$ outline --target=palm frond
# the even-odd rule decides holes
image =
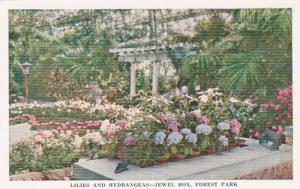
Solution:
[[[228,54],[224,57],[222,66],[218,72],[219,82],[219,86],[224,90],[228,92],[239,94],[247,94],[253,91],[257,86],[259,81],[262,74],[261,65],[261,52],[255,52],[253,53],[246,53]]]
[[[202,69],[206,69],[212,66],[217,64],[217,58],[216,54],[213,53],[208,51],[209,52],[201,52],[194,55],[189,56],[184,60],[183,64],[195,64],[200,65],[196,67],[198,67]]]

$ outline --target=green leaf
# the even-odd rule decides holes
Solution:
[[[224,58],[222,67],[218,70],[219,82],[219,86],[225,90],[226,92],[230,92],[234,94],[246,94],[248,95],[254,92],[259,87],[258,83],[261,78],[263,74],[261,63],[262,52],[253,52],[249,53],[226,54]]]
[[[169,159],[171,156],[171,154],[167,152],[165,153],[164,153],[163,157],[167,159]]]
[[[171,152],[172,154],[176,154],[178,151],[176,146],[171,146]]]
[[[185,147],[183,151],[183,152],[185,155],[189,155],[190,153],[189,148]]]

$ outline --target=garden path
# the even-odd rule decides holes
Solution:
[[[36,131],[31,131],[30,128],[29,124],[25,123],[21,123],[23,124],[12,125],[14,126],[9,126],[9,144],[10,146],[17,143],[18,142],[28,139],[36,133]]]

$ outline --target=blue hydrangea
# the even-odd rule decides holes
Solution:
[[[176,131],[172,131],[174,132],[171,132],[168,136],[166,141],[168,146],[175,144],[177,144],[181,142],[183,138],[183,135]]]
[[[210,126],[206,124],[201,124],[197,126],[195,130],[196,132],[196,134],[201,134],[208,135],[212,132],[212,128]]]
[[[224,122],[220,122],[217,126],[218,129],[222,131],[226,130],[230,130],[230,125],[228,123]]]
[[[163,144],[166,137],[166,134],[162,131],[157,132],[154,136],[153,139],[153,140],[156,145],[161,144]]]
[[[225,136],[221,136],[220,135],[219,140],[222,144],[224,146],[228,146],[228,141],[229,141],[227,137]]]
[[[184,128],[180,130],[181,135],[182,134],[186,134],[184,135],[191,133],[191,130],[188,128]]]
[[[192,133],[188,133],[185,137],[185,140],[189,143],[193,143],[194,145],[197,141],[197,134]]]

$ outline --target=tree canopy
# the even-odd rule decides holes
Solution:
[[[130,47],[179,43],[186,43],[192,46],[189,53],[183,55],[177,55],[171,52],[169,54],[178,76],[177,86],[188,85],[191,91],[196,85],[200,85],[204,88],[214,87],[218,86],[225,91],[237,96],[244,97],[255,95],[264,99],[274,95],[277,88],[292,82],[292,9],[243,9],[221,10],[204,10],[198,11],[194,9],[183,13],[171,14],[172,10],[140,10],[146,17],[132,21],[128,16],[133,13],[129,10],[75,10],[71,11],[53,10],[9,10],[9,60],[10,94],[23,93],[23,78],[20,63],[27,61],[32,64],[32,70],[30,78],[30,87],[35,93],[31,93],[33,98],[48,98],[52,88],[47,87],[50,76],[59,69],[70,78],[72,82],[79,83],[82,88],[90,80],[97,80],[102,86],[106,86],[109,82],[114,81],[123,86],[117,86],[121,90],[125,90],[122,95],[128,94],[129,66],[117,64],[117,58],[108,53],[110,48],[121,47]],[[171,21],[180,25],[180,20],[193,18],[202,14],[206,18],[196,23],[191,35],[180,33],[168,25]],[[139,15],[131,15],[131,19]]]

